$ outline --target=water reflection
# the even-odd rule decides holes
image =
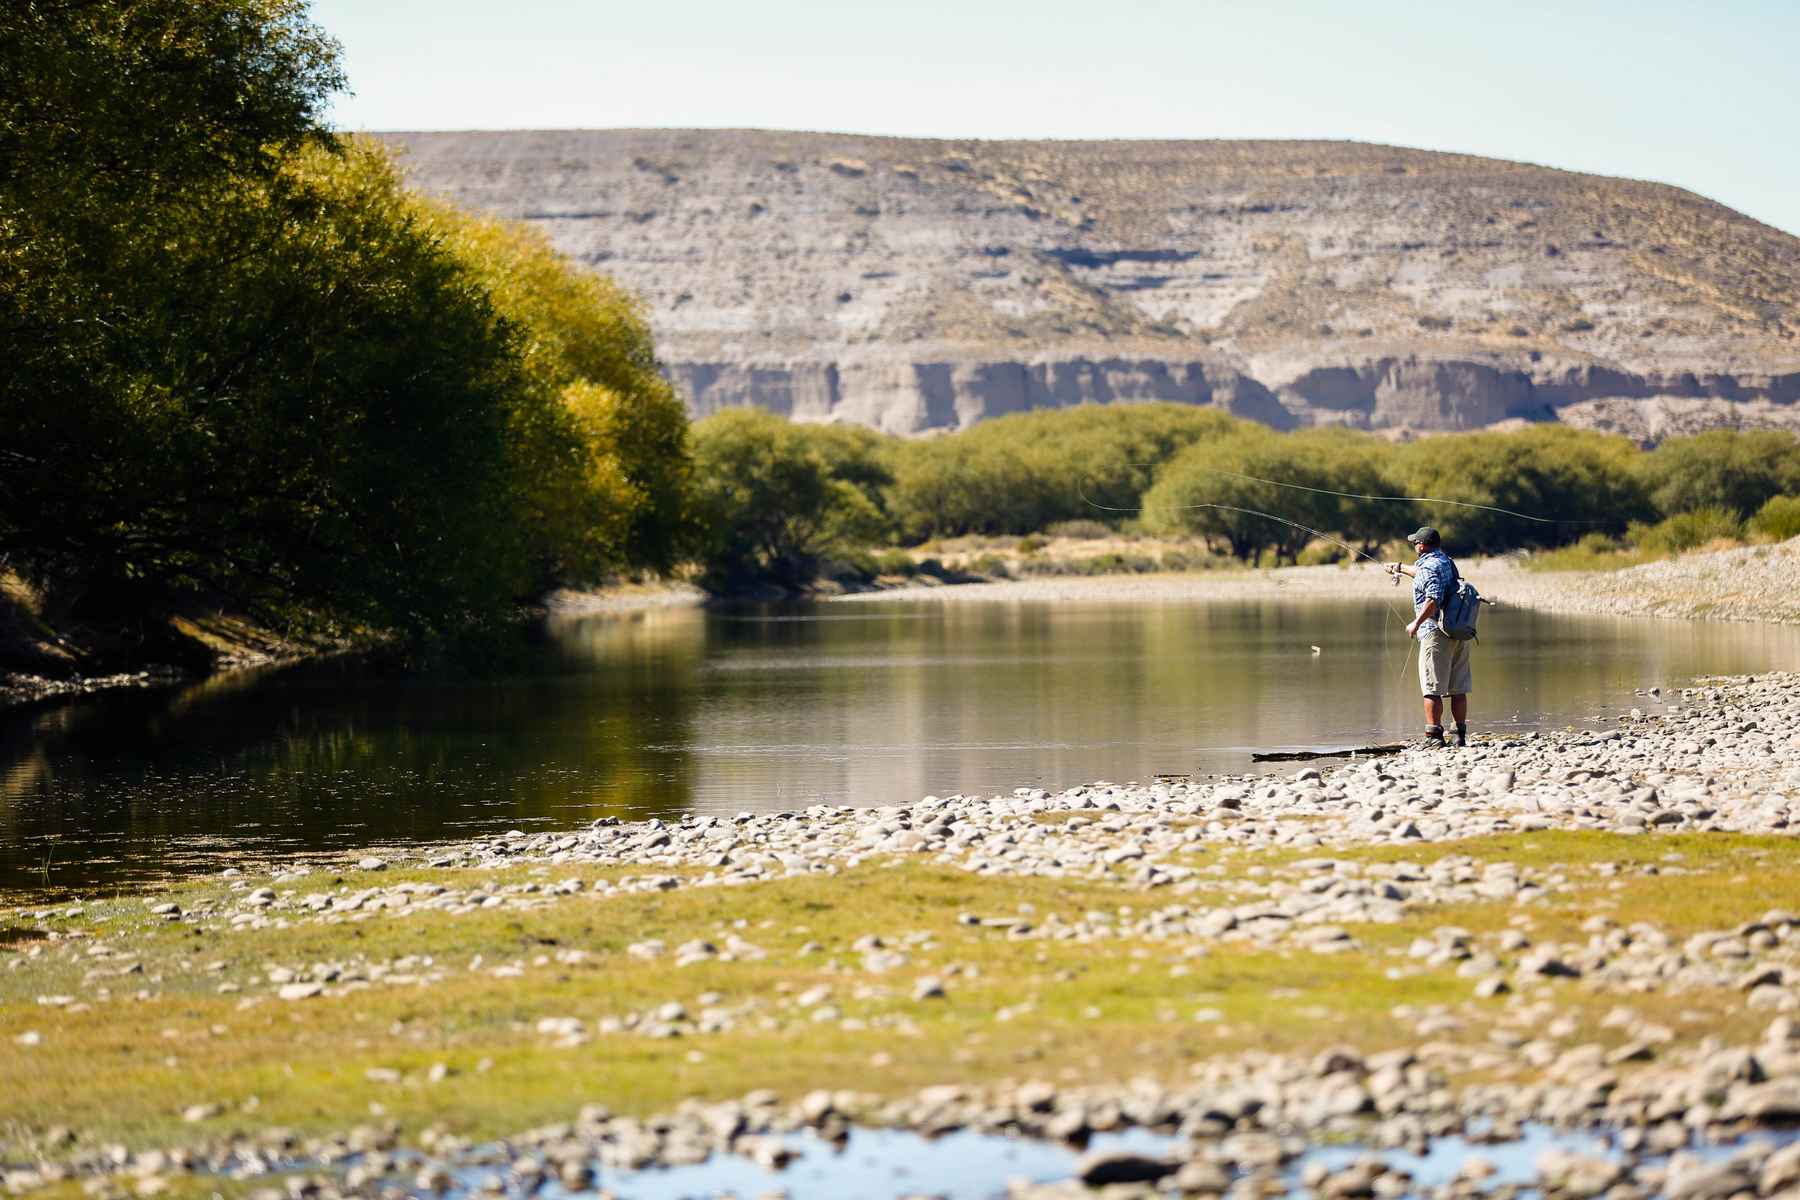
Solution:
[[[55,886],[79,888],[216,863],[223,853],[276,854],[453,837],[498,828],[584,824],[598,816],[677,811],[694,785],[690,730],[703,644],[698,614],[665,612],[589,625],[545,641],[531,656],[530,670],[497,679],[414,679],[368,674],[348,663],[223,678],[171,691],[129,694],[23,716],[0,725],[0,891]]]
[[[1005,792],[1016,787],[1246,770],[1251,748],[1348,745],[1415,735],[1419,724],[1414,667],[1396,615],[1379,602],[1302,602],[964,605],[905,603],[713,613],[678,609],[553,624],[507,673],[478,679],[377,676],[346,664],[223,679],[173,691],[116,697],[0,720],[0,888],[88,888],[217,861],[230,852],[266,854],[443,838],[519,825],[581,825],[597,816],[908,802],[926,793]],[[1640,687],[1711,673],[1751,672],[1800,666],[1800,631],[1785,628],[1572,618],[1499,610],[1476,653],[1478,728],[1592,723]]]

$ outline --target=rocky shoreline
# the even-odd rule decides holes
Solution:
[[[572,1190],[604,1186],[609,1172],[684,1165],[731,1153],[776,1169],[794,1156],[797,1131],[831,1145],[868,1126],[940,1135],[960,1129],[1073,1143],[1125,1127],[1161,1131],[1175,1140],[1165,1153],[1111,1151],[1084,1158],[1067,1181],[1015,1187],[1014,1197],[1106,1194],[1399,1196],[1419,1191],[1385,1149],[1423,1150],[1447,1136],[1503,1144],[1528,1126],[1607,1132],[1606,1153],[1547,1150],[1536,1164],[1538,1188],[1559,1195],[1720,1197],[1787,1194],[1800,1183],[1800,1146],[1761,1141],[1717,1154],[1700,1151],[1800,1121],[1800,917],[1776,903],[1789,875],[1782,846],[1800,812],[1800,676],[1769,675],[1646,694],[1609,727],[1492,740],[1268,777],[1093,785],[996,797],[927,797],[911,806],[596,824],[582,832],[509,835],[357,864],[368,886],[318,886],[314,869],[230,880],[208,900],[130,900],[154,920],[223,946],[263,931],[402,928],[510,912],[535,921],[566,906],[815,881],[843,887],[920,862],[979,883],[1045,879],[1117,889],[1126,906],[1075,913],[975,908],[942,915],[947,930],[1013,948],[1145,955],[1169,965],[1168,1020],[1221,1028],[1285,1020],[1277,994],[1225,1012],[1183,995],[1180,980],[1211,961],[1246,952],[1344,965],[1372,959],[1420,1000],[1393,1005],[1400,1045],[1341,1044],[1301,1054],[1242,1049],[1196,1058],[1181,1079],[1109,1078],[1104,1066],[1069,1080],[953,1078],[906,1094],[829,1086],[785,1097],[763,1088],[733,1100],[689,1101],[653,1118],[592,1105],[498,1142],[375,1122],[307,1138],[199,1103],[184,1113],[195,1124],[225,1118],[232,1132],[190,1144],[130,1151],[81,1137],[46,1111],[24,1114],[26,1134],[1,1134],[8,1189],[21,1194],[61,1180],[87,1181],[91,1194],[152,1194],[196,1173],[286,1177],[284,1197],[442,1192],[527,1195],[548,1179]],[[893,993],[925,1014],[972,986],[972,977],[932,951],[950,933],[873,926],[851,946],[800,945],[800,958],[830,952],[843,981],[740,1005],[704,996],[609,1014],[541,1017],[532,1032],[576,1053],[609,1045],[718,1045],[789,1012],[814,1030],[850,1028],[850,992]],[[242,1005],[345,1006],[373,987],[448,987],[462,967],[395,962],[273,964],[222,984]],[[784,958],[754,930],[672,944],[646,929],[608,969],[717,969]],[[1721,923],[1693,925],[1669,896],[1704,883],[1706,897],[1738,875],[1708,876],[1707,845],[1763,835],[1731,869],[1769,869],[1769,893],[1746,896]],[[93,940],[38,925],[59,915],[42,909],[11,914],[45,936],[29,954],[6,953],[0,976],[17,998],[59,953],[94,955]],[[19,1063],[56,1053],[54,1035],[3,1022]],[[1493,1165],[1475,1151],[1455,1180],[1425,1194],[1477,1195]],[[1371,1154],[1326,1169],[1308,1149],[1347,1140]],[[40,1014],[122,1001],[38,994]],[[1024,993],[991,1019],[1029,1025],[1038,1003]],[[523,870],[561,883],[480,883]],[[1605,857],[1583,859],[1578,838],[1602,839]]]

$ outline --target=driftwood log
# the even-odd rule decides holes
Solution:
[[[1252,762],[1292,762],[1336,758],[1370,757],[1396,754],[1405,749],[1405,743],[1399,743],[1324,751],[1286,751],[1252,752]]]

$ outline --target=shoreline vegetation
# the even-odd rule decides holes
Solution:
[[[1800,677],[1775,675],[1639,687],[1631,714],[1596,728],[1501,738],[1272,777],[1121,783],[776,814],[697,815],[230,870],[143,892],[0,909],[0,1068],[11,1089],[0,1145],[9,1191],[32,1196],[257,1195],[269,1187],[330,1198],[398,1184],[461,1193],[460,1172],[497,1171],[499,1193],[527,1195],[533,1178],[604,1188],[624,1169],[678,1170],[714,1155],[740,1155],[769,1169],[874,1126],[937,1134],[959,1128],[1064,1141],[1135,1127],[1168,1132],[1167,1149],[1078,1164],[1081,1178],[1143,1180],[1117,1195],[1218,1196],[1239,1180],[1271,1181],[1321,1144],[1426,1149],[1485,1128],[1498,1143],[1534,1122],[1570,1132],[1612,1131],[1605,1147],[1547,1153],[1533,1165],[1540,1187],[1572,1194],[1770,1195],[1800,1179],[1800,1154],[1692,1152],[1800,1117],[1800,885],[1789,866]],[[1305,1185],[1345,1196],[1354,1178],[1405,1191],[1394,1160],[1365,1156]],[[1045,1198],[1090,1195],[1074,1180],[1013,1194]]]
[[[561,621],[659,608],[802,599],[847,603],[930,599],[942,603],[1076,603],[1374,599],[1407,605],[1409,600],[1374,563],[1337,563],[1255,569],[1218,557],[1193,559],[1193,542],[1083,532],[1083,536],[1048,537],[1021,556],[1017,545],[1032,539],[984,538],[952,539],[908,556],[911,567],[844,584],[827,581],[801,595],[781,588],[722,599],[689,582],[656,579],[592,589],[566,588],[550,592],[531,620]],[[1800,538],[1779,542],[1701,549],[1634,565],[1573,568],[1520,555],[1459,560],[1463,573],[1500,605],[1580,615],[1787,624],[1800,623]],[[219,655],[197,673],[219,673],[288,664],[328,655],[367,652],[368,645],[325,647],[287,642],[243,622],[192,622],[189,628]],[[195,672],[164,666],[99,676],[44,676],[21,672],[0,676],[0,710],[64,701],[115,690],[162,686],[192,678]],[[1119,571],[1135,561],[1140,569]]]

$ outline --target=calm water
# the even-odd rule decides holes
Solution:
[[[0,890],[89,891],[168,871],[217,866],[235,853],[280,854],[462,836],[515,827],[582,825],[596,817],[789,808],[819,802],[883,805],[939,794],[1148,778],[1157,772],[1245,772],[1251,749],[1344,746],[1410,737],[1419,729],[1415,671],[1393,610],[1378,602],[994,604],[880,603],[726,613],[677,610],[560,623],[529,651],[524,667],[498,680],[373,677],[349,665],[268,673],[0,718]],[[1632,704],[1631,689],[1706,674],[1800,668],[1800,630],[1552,616],[1501,609],[1489,614],[1476,656],[1476,729],[1582,725]]]

